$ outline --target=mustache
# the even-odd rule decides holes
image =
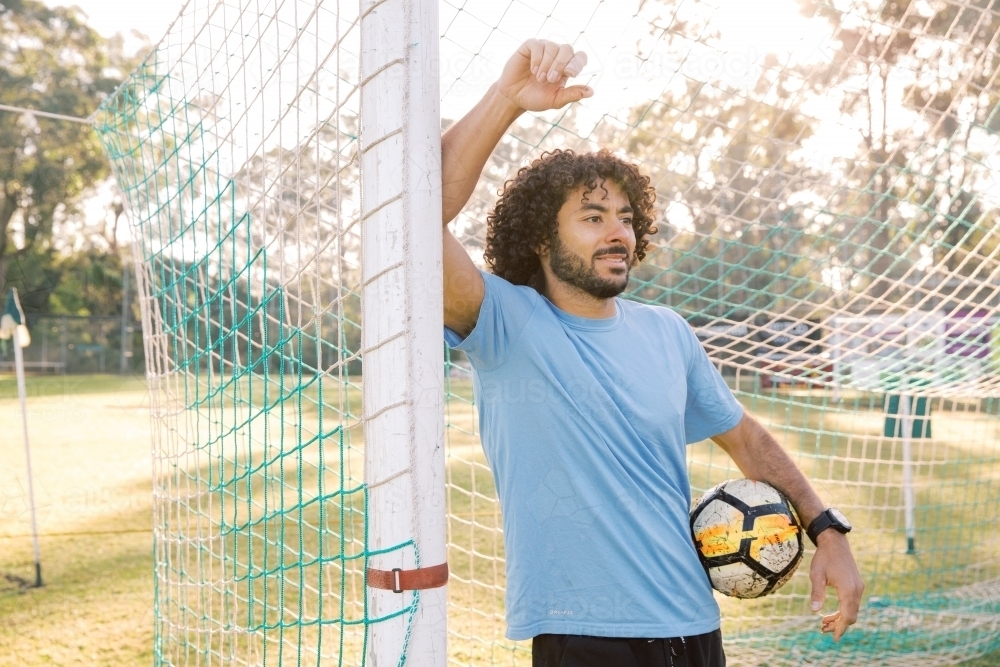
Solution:
[[[624,245],[618,245],[600,249],[593,254],[593,260],[601,256],[611,254],[620,254],[625,255],[627,261],[631,261],[631,255],[628,250]]]

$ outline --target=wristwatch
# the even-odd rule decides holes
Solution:
[[[829,508],[821,513],[811,522],[806,531],[809,538],[816,546],[818,535],[822,532],[830,527],[841,533],[847,533],[851,531],[852,525],[843,513],[834,508]]]

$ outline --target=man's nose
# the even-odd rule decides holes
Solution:
[[[624,245],[630,248],[629,235],[629,228],[617,219],[613,219],[607,226],[607,231],[605,241],[607,245]]]

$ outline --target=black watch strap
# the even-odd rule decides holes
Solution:
[[[806,531],[808,536],[815,546],[817,542],[818,535],[828,528],[833,528],[839,532],[844,533],[850,532],[851,526],[845,525],[835,517],[829,508],[821,513],[811,522]]]

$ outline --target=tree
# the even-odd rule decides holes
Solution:
[[[980,286],[980,280],[949,281],[955,276],[971,278],[992,266],[991,253],[996,247],[995,231],[1000,220],[992,207],[984,204],[982,192],[988,187],[990,158],[996,158],[996,135],[1000,128],[1000,91],[996,90],[997,37],[1000,32],[1000,1],[977,0],[967,3],[901,1],[872,4],[848,20],[827,8],[823,13],[837,30],[837,46],[829,70],[829,85],[858,91],[844,96],[840,107],[845,114],[859,119],[862,141],[855,158],[842,167],[854,189],[866,193],[846,208],[857,222],[852,233],[865,248],[853,256],[853,266],[871,282],[866,293],[890,301],[914,295],[924,309],[936,305],[939,298],[971,299]],[[911,247],[918,238],[932,251],[931,265],[939,274],[923,282],[924,290],[912,290],[904,284],[894,295],[892,290],[913,266]],[[889,102],[894,83],[904,85],[901,103]]]
[[[985,191],[996,183],[989,166],[1000,157],[1000,91],[996,87],[1000,0],[976,0],[970,4],[862,1],[846,12],[827,3],[799,0],[801,12],[815,22],[829,22],[832,36],[821,53],[782,56],[770,54],[739,85],[682,70],[669,78],[663,93],[599,136],[602,145],[621,146],[651,174],[667,217],[661,228],[662,256],[652,256],[634,276],[643,283],[636,295],[689,312],[729,318],[743,311],[797,312],[800,317],[815,317],[832,308],[855,312],[899,306],[933,308],[954,300],[998,299],[988,275],[995,265],[1000,217]],[[640,58],[664,57],[675,64],[725,53],[726,42],[711,29],[712,5],[664,0],[646,3],[655,54],[638,50]],[[844,145],[843,157],[825,161],[811,159],[810,140],[829,131],[832,121],[810,116],[819,108],[841,110],[838,129],[854,128],[858,142]]]
[[[49,296],[46,311],[55,314],[90,315],[120,315],[122,306],[123,274],[125,268],[119,255],[105,252],[90,247],[68,256],[58,256],[52,267],[59,275]]]
[[[32,115],[0,112],[0,293],[4,292],[8,279],[17,282],[28,310],[42,309],[54,287],[53,264],[58,263],[52,243],[53,223],[74,214],[81,196],[110,173],[94,129],[84,124],[38,118]],[[76,8],[50,8],[35,0],[0,0],[0,103],[75,117],[88,117],[120,82],[124,72],[132,68],[119,39],[106,40],[83,22]]]
[[[637,298],[664,303],[689,317],[702,316],[741,319],[755,312],[784,313],[794,311],[801,317],[814,317],[813,306],[831,296],[821,280],[821,266],[833,253],[834,240],[820,229],[825,218],[824,175],[809,159],[805,147],[820,123],[800,111],[803,101],[818,94],[813,83],[824,64],[814,58],[798,60],[769,55],[760,63],[737,68],[685,67],[694,61],[740,64],[729,52],[725,37],[713,28],[714,6],[666,1],[645,4],[651,37],[637,48],[637,62],[646,63],[665,80],[663,93],[597,133],[602,145],[619,146],[651,176],[664,217],[655,240],[659,249],[634,273]]]

